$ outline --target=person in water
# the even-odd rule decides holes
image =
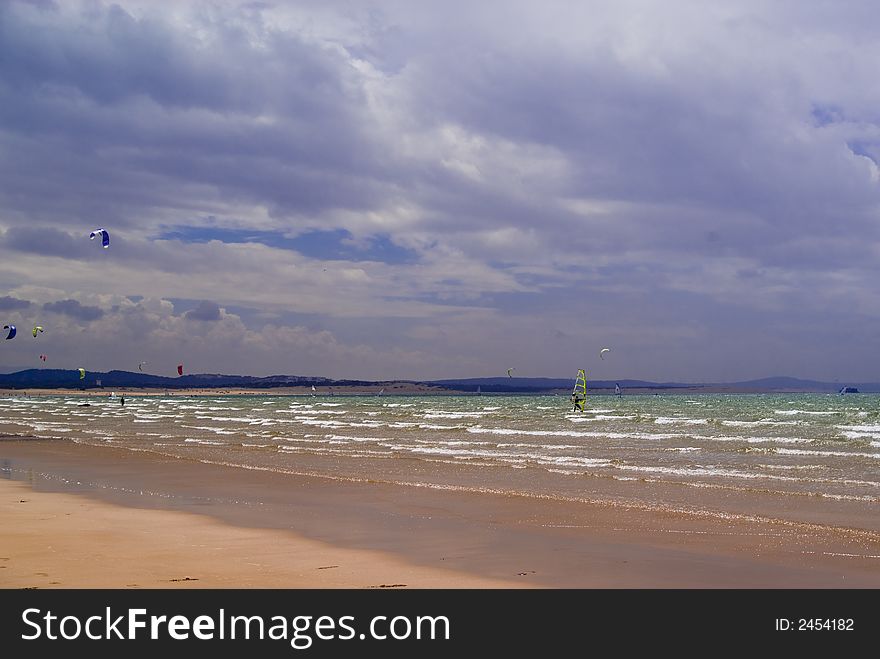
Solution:
[[[585,399],[581,395],[580,393],[576,392],[572,394],[571,399],[573,403],[573,411],[583,411]]]
[[[122,406],[124,406],[125,402],[124,395],[121,395],[120,400],[121,407]]]

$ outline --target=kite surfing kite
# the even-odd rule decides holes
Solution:
[[[8,334],[6,338],[7,340],[11,339],[15,337],[17,331],[15,326],[13,325],[4,325],[3,329],[5,330],[9,330]]]
[[[605,347],[607,348],[602,348],[599,353],[600,358],[604,360],[604,353],[609,352],[610,350],[610,348],[609,348]]]
[[[40,353],[39,358],[42,362],[46,362],[47,358],[47,355],[43,354],[41,354]]]
[[[514,369],[516,368],[509,368],[508,367],[507,372],[508,377],[512,378],[512,371],[516,370]]]
[[[105,228],[99,228],[94,231],[90,233],[90,239],[94,240],[96,236],[101,236],[103,249],[109,248],[110,239],[109,238],[109,234]]]
[[[86,372],[84,368],[80,368],[78,369],[79,375],[79,379],[81,379],[81,380],[85,378]]]
[[[181,375],[182,377],[183,371],[183,365],[181,362],[177,367],[178,375]]]
[[[139,363],[138,367],[139,371],[143,371],[143,366],[147,364],[147,362],[145,361],[143,361]]]
[[[35,325],[33,328],[32,333],[34,338],[36,338],[38,333],[42,333],[44,330],[42,326]]]

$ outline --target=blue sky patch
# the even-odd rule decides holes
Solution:
[[[178,240],[185,243],[203,243],[215,240],[225,243],[258,243],[274,248],[296,251],[307,257],[324,260],[363,261],[375,261],[391,264],[405,264],[418,262],[418,254],[414,251],[396,245],[387,234],[376,234],[356,243],[351,233],[343,229],[324,231],[313,231],[293,237],[285,236],[282,232],[190,226],[192,227],[175,227],[160,234],[157,239],[170,240]]]

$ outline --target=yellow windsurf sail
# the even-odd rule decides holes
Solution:
[[[584,368],[578,371],[573,391],[572,390],[571,399],[574,406],[574,410],[583,412],[585,408],[586,398],[586,376]]]

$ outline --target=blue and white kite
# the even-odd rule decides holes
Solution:
[[[90,239],[94,240],[96,236],[100,235],[102,238],[102,245],[104,249],[108,248],[110,243],[109,234],[105,228],[99,228],[94,231],[90,233]]]

